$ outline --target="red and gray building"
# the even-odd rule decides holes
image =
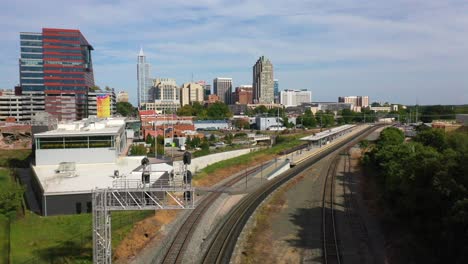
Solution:
[[[79,30],[69,29],[59,29],[43,28],[41,33],[32,33],[24,32],[20,33],[20,42],[21,54],[19,62],[20,69],[20,84],[23,95],[28,95],[32,98],[30,108],[23,114],[30,115],[39,111],[47,112],[61,120],[79,120],[88,117],[87,100],[87,95],[90,87],[94,86],[94,80],[91,53],[93,48]]]

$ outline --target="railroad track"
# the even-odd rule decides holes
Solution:
[[[332,161],[329,165],[325,180],[322,201],[322,245],[324,264],[332,263],[336,263],[340,264],[341,262],[340,244],[337,236],[337,232],[335,214],[335,210],[334,206],[335,202],[335,177],[337,172],[337,168],[341,158],[339,154],[335,154]]]
[[[188,217],[177,232],[177,234],[166,253],[161,263],[167,264],[178,263],[182,263],[183,257],[188,244],[197,225],[200,221],[203,215],[213,203],[223,192],[226,189],[243,179],[250,174],[255,173],[261,170],[263,165],[263,164],[255,167],[242,173],[220,186],[215,189],[202,200],[196,207]]]
[[[209,246],[207,251],[202,259],[202,263],[212,264],[213,263],[229,263],[234,248],[237,242],[237,239],[250,216],[254,212],[258,206],[267,196],[284,183],[293,178],[315,163],[323,158],[347,145],[355,145],[361,138],[365,137],[378,128],[378,126],[368,128],[361,133],[339,143],[303,161],[283,174],[275,178],[241,200],[236,207],[231,210],[221,228],[215,235]]]

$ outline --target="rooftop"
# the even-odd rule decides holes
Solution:
[[[312,136],[308,136],[301,138],[301,140],[314,141],[322,139],[326,137],[334,135],[340,132],[344,131],[353,127],[355,127],[355,125],[345,125],[337,127],[328,130],[317,133],[316,134]]]
[[[77,121],[70,122],[58,124],[57,129],[40,133],[35,134],[35,137],[45,137],[68,136],[73,136],[98,135],[102,134],[106,135],[113,134],[117,134],[121,128],[125,126],[125,117],[118,117],[114,118],[101,119],[95,118],[89,118]]]
[[[89,193],[96,188],[106,188],[111,187],[115,184],[117,179],[114,175],[115,170],[119,171],[119,179],[125,179],[131,181],[136,181],[141,180],[142,169],[141,164],[142,156],[136,156],[132,157],[122,157],[118,159],[116,163],[92,164],[71,164],[71,166],[47,165],[33,166],[33,170],[39,181],[44,191],[44,195],[56,195],[74,193]],[[150,175],[151,182],[154,182],[167,172],[170,173],[173,167],[166,163],[150,164],[151,177]],[[66,171],[62,171],[65,167],[70,169]],[[62,170],[59,172],[56,170]]]

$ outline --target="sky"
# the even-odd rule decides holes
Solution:
[[[252,67],[261,55],[268,57],[274,65],[274,78],[279,80],[280,89],[307,89],[312,91],[313,101],[337,101],[337,96],[356,95],[368,95],[372,101],[412,104],[468,104],[468,0],[326,0],[310,1],[258,0],[254,1],[178,0],[165,1],[151,0],[114,1],[102,0],[59,1],[55,0],[28,1],[16,0],[2,3],[0,11],[0,26],[2,33],[0,44],[0,88],[13,88],[18,82],[19,32],[40,32],[43,27],[79,29],[94,47],[93,56],[94,76],[97,85],[114,87],[118,91],[128,91],[132,102],[136,103],[136,65],[138,52],[142,46],[152,67],[152,75],[156,77],[175,78],[179,85],[185,82],[203,80],[211,83],[215,77],[232,77],[234,86],[252,83]]]

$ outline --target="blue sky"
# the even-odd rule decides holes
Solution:
[[[93,0],[69,1],[15,1],[3,2],[0,11],[0,26],[3,30],[0,45],[0,88],[11,88],[18,83],[19,31],[40,32],[42,27],[71,28],[80,29],[95,49],[93,54],[95,81],[102,87],[106,85],[130,92],[131,101],[136,102],[136,58],[141,46],[152,65],[152,76],[175,78],[179,85],[192,79],[210,81],[216,77],[232,77],[235,85],[252,83],[252,67],[259,56],[264,55],[271,59],[275,68],[275,78],[279,79],[281,89],[308,89],[312,91],[314,101],[336,101],[339,95],[369,95],[372,101],[387,101],[406,104],[468,104],[468,1],[418,0],[354,0],[293,1],[271,0],[249,1],[230,0],[226,1],[205,0],[199,1],[174,0],[168,1],[101,1]]]

